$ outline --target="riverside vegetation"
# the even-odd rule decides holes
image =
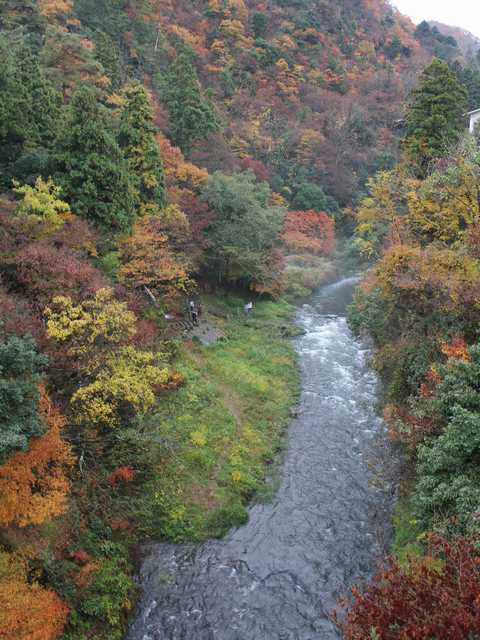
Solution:
[[[393,171],[380,173],[370,181],[370,195],[359,205],[356,243],[362,253],[376,261],[362,282],[350,311],[350,322],[355,331],[367,331],[377,345],[373,363],[386,382],[385,416],[393,439],[401,443],[410,459],[410,470],[395,520],[394,556],[369,586],[355,590],[342,626],[346,639],[379,638],[390,640],[405,638],[463,639],[476,637],[480,631],[479,477],[478,473],[479,439],[479,274],[480,148],[478,136],[464,136],[467,93],[444,61],[436,60],[423,72],[408,109],[402,161]]]
[[[0,637],[10,640],[114,640],[121,637],[135,598],[132,575],[135,543],[149,537],[180,541],[219,535],[246,518],[245,504],[261,492],[270,464],[279,448],[297,386],[293,351],[285,340],[291,309],[282,299],[305,296],[331,274],[336,234],[350,234],[367,177],[378,170],[391,170],[398,158],[398,132],[394,126],[415,75],[436,55],[442,55],[473,101],[480,85],[477,61],[467,60],[452,40],[427,27],[419,30],[384,1],[226,0],[0,0]],[[441,229],[438,247],[410,246],[408,259],[434,260],[458,307],[469,309],[469,323],[445,338],[445,349],[472,340],[476,306],[465,299],[461,283],[475,281],[475,219],[461,205],[458,218]],[[180,314],[188,297],[203,289],[217,292],[205,300],[226,338],[208,349],[193,341],[184,343],[164,316]],[[426,174],[443,141],[436,141],[429,157],[419,164],[413,193],[436,192],[444,178],[463,203],[475,183],[473,148],[467,147],[430,177]],[[390,233],[390,222],[375,216],[370,229],[359,235],[373,253]],[[359,327],[378,317],[375,304],[362,307],[360,294],[353,320]],[[422,197],[412,198],[416,233],[435,234],[437,227],[422,226]],[[235,315],[247,296],[258,298],[255,316],[247,322]],[[381,174],[370,186],[393,191],[397,171]],[[439,426],[458,419],[439,407]],[[434,200],[432,218],[442,217],[443,204]],[[411,153],[421,153],[429,131]],[[472,512],[462,525],[467,532],[474,519]],[[396,387],[412,383],[397,374]],[[447,127],[450,143],[458,129]],[[418,365],[416,381],[426,372]]]

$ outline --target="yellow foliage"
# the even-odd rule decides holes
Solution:
[[[130,346],[125,346],[108,358],[103,367],[92,383],[77,390],[72,397],[71,402],[75,422],[80,425],[86,426],[114,428],[135,415],[146,413],[155,403],[155,387],[165,385],[169,379],[169,370],[157,364],[157,356],[149,352],[141,352]]]
[[[248,17],[248,10],[244,1],[245,0],[227,0],[227,15],[236,17],[240,20],[245,21]]]
[[[207,443],[207,437],[206,430],[204,429],[193,431],[190,436],[191,441],[195,446],[199,446],[201,447],[206,445]]]
[[[313,129],[305,129],[301,135],[297,149],[297,156],[302,163],[311,163],[318,155],[319,147],[326,141],[324,136],[320,131]]]
[[[357,237],[356,242],[357,246],[366,257],[370,258],[380,255],[393,221],[401,216],[405,207],[403,200],[405,190],[412,186],[413,182],[405,179],[393,172],[380,172],[368,180],[367,185],[370,195],[364,198],[357,213]]]
[[[285,59],[281,58],[275,63],[276,71],[276,79],[279,92],[290,98],[296,97],[299,93],[300,85],[303,81],[304,66],[298,65],[294,65],[292,68]]]
[[[478,222],[480,217],[480,177],[473,167],[462,160],[444,174],[434,174],[425,180],[419,189],[411,191],[408,195],[408,212],[407,221],[413,233],[424,241],[439,240],[449,244],[461,239],[467,226]]]
[[[286,199],[280,194],[276,192],[272,191],[270,195],[270,203],[272,206],[285,208],[286,210],[288,207],[288,203]]]
[[[274,39],[272,43],[274,46],[278,47],[283,50],[293,50],[297,48],[297,44],[293,38],[287,34],[282,34],[282,35]]]
[[[41,177],[37,177],[34,188],[28,185],[20,186],[18,182],[14,182],[14,191],[18,194],[23,195],[23,199],[20,203],[16,211],[16,215],[24,222],[28,229],[28,231],[38,238],[49,236],[59,230],[71,216],[69,205],[60,199],[61,188],[55,185],[51,179],[44,181]]]
[[[253,45],[253,39],[245,35],[245,28],[242,22],[236,19],[226,19],[221,21],[219,28],[220,32],[223,33],[225,37],[233,41],[235,46],[250,49]]]
[[[87,369],[95,368],[101,353],[127,341],[135,335],[136,330],[135,326],[136,320],[134,313],[130,311],[125,303],[115,300],[113,290],[109,288],[97,290],[94,298],[86,300],[76,306],[69,296],[59,296],[53,299],[53,308],[46,308],[45,313],[47,320],[47,335],[58,342],[68,344],[70,356],[86,360]]]

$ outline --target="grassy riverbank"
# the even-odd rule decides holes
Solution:
[[[248,502],[265,499],[283,447],[291,410],[298,396],[299,385],[296,355],[290,338],[297,331],[292,322],[294,307],[285,302],[258,302],[252,319],[243,317],[243,299],[230,294],[219,297],[203,297],[209,324],[222,338],[210,346],[204,346],[196,339],[176,340],[165,346],[173,353],[172,366],[185,380],[178,390],[164,393],[151,416],[136,421],[115,448],[116,464],[130,465],[135,473],[113,482],[106,469],[101,471],[95,486],[76,486],[75,511],[56,523],[57,528],[74,526],[72,520],[83,512],[89,513],[89,524],[77,526],[78,535],[72,560],[57,559],[53,556],[46,562],[50,583],[71,607],[70,623],[62,640],[120,640],[123,636],[126,619],[135,599],[134,570],[131,551],[146,540],[181,542],[198,541],[225,534],[229,528],[246,522]],[[61,531],[51,531],[52,542],[58,538]],[[83,565],[78,573],[75,562]]]
[[[142,503],[141,524],[149,536],[175,541],[198,540],[222,535],[232,526],[242,524],[247,518],[245,506],[252,497],[264,492],[268,470],[282,446],[291,408],[297,396],[298,382],[295,353],[291,342],[286,339],[292,332],[291,319],[293,308],[285,302],[260,302],[256,307],[253,318],[247,320],[242,316],[243,301],[232,296],[205,300],[208,309],[225,336],[212,346],[204,346],[195,340],[181,344],[174,365],[187,381],[180,390],[166,397],[149,423],[149,436],[163,440],[164,448],[146,488]]]

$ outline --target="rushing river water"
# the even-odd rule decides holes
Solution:
[[[391,511],[395,486],[384,426],[376,411],[379,389],[377,378],[368,366],[368,352],[365,346],[350,333],[345,318],[345,310],[357,280],[351,277],[324,288],[298,312],[298,321],[306,333],[296,341],[302,373],[302,393],[298,417],[291,423],[281,485],[272,502],[251,507],[249,524],[232,532],[226,539],[198,545],[153,545],[141,571],[143,594],[127,640],[328,640],[340,637],[329,617],[329,612],[354,583],[368,578],[384,554],[389,535]]]

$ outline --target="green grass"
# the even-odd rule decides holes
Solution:
[[[177,542],[222,536],[232,527],[244,523],[247,518],[246,506],[253,497],[266,496],[266,477],[283,444],[291,408],[298,394],[298,376],[293,345],[284,337],[293,333],[291,323],[292,307],[283,302],[261,302],[256,306],[253,318],[246,320],[243,316],[243,300],[231,296],[204,300],[206,309],[215,315],[226,338],[207,348],[196,341],[181,345],[174,367],[186,377],[184,387],[163,397],[154,416],[148,420],[149,436],[163,443],[140,505],[142,527],[148,535]]]
[[[424,548],[422,543],[424,538],[424,533],[415,516],[412,501],[411,494],[408,494],[401,498],[396,507],[393,519],[394,529],[394,537],[392,545],[392,553],[399,561],[401,565],[405,565],[410,557],[414,557],[418,558],[424,555]]]

